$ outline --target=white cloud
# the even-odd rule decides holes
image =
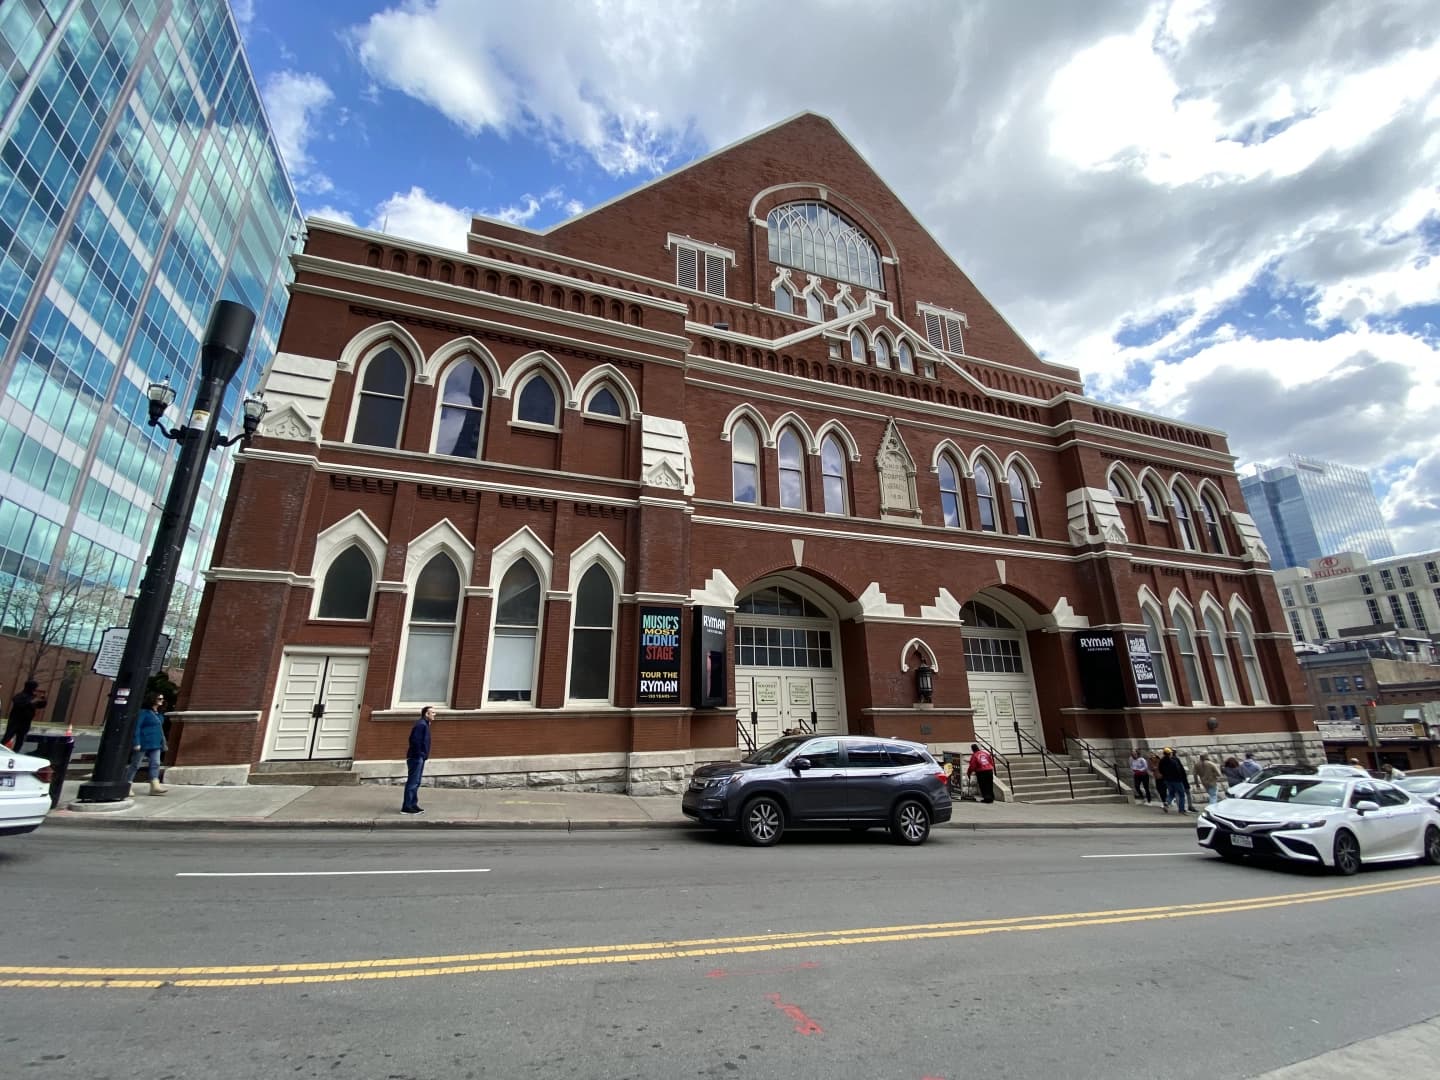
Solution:
[[[308,211],[307,216],[337,221],[354,227],[357,223],[353,215],[347,211],[326,205]]]
[[[262,94],[278,148],[298,189],[307,193],[322,194],[332,189],[333,185],[325,175],[315,169],[310,150],[310,143],[315,136],[319,119],[335,96],[325,80],[314,74],[284,71],[270,76],[264,84]]]
[[[420,186],[414,186],[408,192],[396,193],[376,207],[368,227],[372,229],[439,247],[464,251],[474,211],[455,207],[431,197]]]

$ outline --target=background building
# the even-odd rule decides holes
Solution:
[[[1375,560],[1395,555],[1368,473],[1357,468],[1291,455],[1290,466],[1258,468],[1254,476],[1241,477],[1240,484],[1244,499],[1277,568],[1301,566],[1325,554],[1355,551]]]
[[[226,398],[220,427],[233,427],[240,398],[272,357],[287,298],[288,258],[301,224],[296,199],[274,144],[234,21],[225,0],[26,0],[0,5],[0,464],[0,632],[0,680],[8,686],[16,667],[30,664],[12,637],[33,632],[37,606],[72,605],[44,629],[49,660],[59,660],[56,644],[89,650],[99,629],[121,619],[122,597],[135,592],[174,457],[172,445],[146,423],[146,388],[168,378],[182,407],[192,400],[200,334],[215,299],[238,299],[259,315],[251,356]],[[212,456],[178,579],[172,611],[172,661],[185,657],[200,582],[217,530],[231,456],[226,452]],[[91,705],[76,698],[77,719]]]
[[[312,219],[266,391],[272,410],[236,467],[178,713],[170,779],[235,779],[322,758],[369,781],[403,777],[406,731],[421,706],[439,707],[428,777],[460,786],[551,785],[648,793],[679,788],[693,764],[795,727],[815,732],[905,736],[948,750],[981,738],[1002,752],[1073,749],[1076,736],[1110,754],[1149,743],[1297,760],[1321,754],[1262,542],[1246,512],[1223,433],[1086,400],[1078,370],[1038,358],[828,119],[805,113],[541,233],[476,217],[464,254]]]
[[[1440,664],[1393,658],[1382,645],[1384,639],[1355,639],[1353,648],[1299,657],[1311,700],[1315,703],[1315,720],[1329,760],[1343,762],[1353,759],[1372,769],[1388,763],[1404,771],[1435,767],[1440,749]]]
[[[1395,648],[1411,659],[1426,660],[1433,651],[1431,637],[1440,626],[1440,550],[1373,561],[1360,554],[1350,552],[1313,559],[1308,566],[1278,570],[1274,578],[1293,641],[1314,644],[1361,636],[1383,635],[1396,642]]]

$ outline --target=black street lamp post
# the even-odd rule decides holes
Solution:
[[[187,424],[166,430],[160,422],[175,393],[166,382],[150,386],[149,422],[182,445],[138,595],[131,611],[128,635],[111,695],[91,781],[80,786],[78,798],[81,803],[106,803],[122,801],[130,796],[125,774],[132,750],[134,728],[173,589],[183,547],[203,477],[206,454],[214,448],[252,437],[267,408],[258,394],[245,397],[243,431],[230,437],[219,437],[214,430],[225,391],[239,369],[246,354],[256,314],[239,303],[221,300],[213,307],[202,341],[199,386]]]

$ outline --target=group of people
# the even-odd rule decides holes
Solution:
[[[1130,765],[1132,772],[1132,789],[1135,801],[1150,804],[1158,797],[1164,813],[1168,813],[1173,803],[1180,814],[1194,813],[1190,792],[1190,778],[1184,764],[1171,746],[1146,755],[1137,747],[1132,750]],[[1261,772],[1262,766],[1248,751],[1241,760],[1231,756],[1218,765],[1208,753],[1201,753],[1195,767],[1196,778],[1206,793],[1208,803],[1212,805],[1219,801],[1219,787],[1222,781],[1230,785],[1241,783]]]

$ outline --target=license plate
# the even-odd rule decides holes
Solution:
[[[14,774],[4,774],[0,776],[0,787],[14,787],[16,778]]]
[[[1253,848],[1253,841],[1251,837],[1242,835],[1232,835],[1230,838],[1230,843],[1232,847],[1243,848]]]

